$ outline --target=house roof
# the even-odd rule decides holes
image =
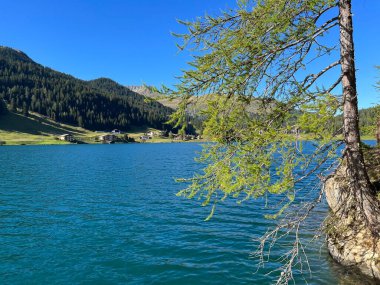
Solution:
[[[99,138],[102,139],[106,138],[109,137],[107,138],[112,137],[112,138],[117,137],[113,134],[106,134],[104,135],[100,135]]]

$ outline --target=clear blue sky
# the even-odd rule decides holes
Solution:
[[[157,86],[163,84],[170,85],[175,82],[175,76],[180,75],[180,70],[185,68],[190,58],[188,53],[179,53],[175,45],[177,40],[169,32],[184,32],[183,27],[177,23],[176,19],[191,20],[206,13],[215,14],[221,9],[234,6],[235,0],[64,0],[1,0],[0,33],[0,45],[8,46],[22,50],[38,63],[69,74],[84,80],[94,79],[100,77],[108,77],[124,85],[140,85],[144,83]],[[360,107],[368,107],[380,101],[380,94],[373,86],[379,79],[380,73],[373,67],[380,64],[380,0],[353,0],[358,80]]]

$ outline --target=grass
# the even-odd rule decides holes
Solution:
[[[8,113],[0,116],[0,145],[3,141],[7,145],[44,145],[69,144],[69,142],[61,141],[57,139],[58,136],[66,133],[71,134],[78,140],[83,142],[92,144],[97,143],[96,138],[104,133],[102,133],[92,131],[72,125],[58,123],[36,113],[32,113],[27,117],[18,113],[8,112]],[[142,142],[139,138],[149,131],[158,132],[159,130],[143,126],[140,127],[134,127],[128,134],[128,136],[134,138],[136,142]],[[172,140],[168,138],[154,137],[146,141],[148,143],[165,143],[172,142]],[[374,140],[375,136],[362,136],[361,140]],[[310,136],[306,134],[302,134],[299,140],[309,140]]]
[[[159,130],[151,128],[133,128],[129,134],[128,132],[128,136],[134,139],[135,139],[136,142],[141,142],[143,141],[139,138],[142,136],[146,133],[151,132],[151,131],[155,133],[155,132],[159,132]],[[146,141],[148,143],[157,143],[170,142],[171,140],[167,138],[155,137],[153,137],[153,138]]]
[[[19,113],[8,112],[8,113],[0,116],[0,144],[11,145],[44,145],[69,144],[69,142],[58,140],[58,136],[65,134],[72,134],[76,140],[86,143],[97,144],[96,138],[103,134],[102,132],[96,132],[75,126],[59,123],[36,113],[32,113],[28,116],[24,116]],[[141,142],[140,137],[149,131],[158,132],[158,130],[143,126],[133,128],[128,134],[128,136],[134,138],[137,142]],[[147,140],[147,143],[156,143],[171,142],[171,139],[155,137],[153,139]]]
[[[374,135],[361,135],[361,140],[376,140],[376,139]]]
[[[58,136],[66,133],[73,134],[77,139],[85,142],[90,141],[94,141],[99,134],[85,129],[65,124],[60,124],[38,114],[32,113],[27,117],[18,113],[8,112],[8,113],[0,116],[0,141],[5,143],[7,145],[21,145],[25,144],[28,145],[33,144],[37,145],[54,144],[68,144],[68,142],[57,140]]]

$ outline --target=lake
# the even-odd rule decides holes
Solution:
[[[190,177],[200,166],[194,161],[195,153],[201,150],[201,146],[195,143],[163,144],[86,145],[0,147],[0,154],[0,235],[0,284],[274,284],[277,274],[265,275],[280,265],[275,259],[289,248],[279,245],[272,250],[273,261],[257,272],[257,260],[250,255],[258,247],[254,239],[262,235],[273,222],[263,219],[262,215],[253,202],[238,205],[230,202],[218,207],[213,218],[209,222],[204,221],[211,209],[200,206],[198,201],[187,200],[174,195],[185,186],[174,182],[175,177]],[[295,275],[297,284],[347,284],[371,284],[331,261],[321,239],[307,244],[312,274]],[[315,228],[326,215],[327,207],[323,203],[313,214],[308,228]],[[311,236],[307,229],[302,235]]]

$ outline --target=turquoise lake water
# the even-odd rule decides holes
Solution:
[[[174,182],[174,177],[190,177],[199,166],[194,160],[195,152],[200,151],[201,145],[189,143],[183,144],[74,145],[62,146],[24,146],[0,148],[0,237],[0,284],[274,284],[278,275],[265,275],[280,265],[276,259],[289,248],[281,243],[272,250],[272,261],[256,273],[258,261],[250,255],[258,247],[254,239],[260,237],[273,222],[265,220],[253,202],[238,205],[230,202],[218,207],[213,219],[204,223],[210,209],[201,207],[197,201],[189,201],[174,195],[184,186]],[[312,273],[302,276],[296,272],[296,284],[370,284],[371,282],[355,275],[332,261],[323,245],[323,239],[306,244]],[[304,238],[313,236],[311,230],[316,228],[326,215],[328,209],[322,204],[314,213],[303,233]]]

